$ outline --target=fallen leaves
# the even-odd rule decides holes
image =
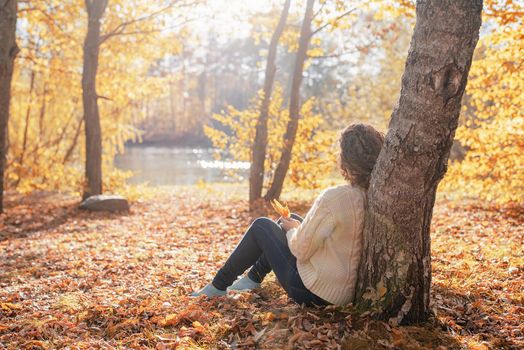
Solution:
[[[524,237],[522,209],[512,206],[508,208],[492,207],[485,207],[475,203],[458,206],[454,203],[446,203],[437,207],[432,228],[433,291],[436,295],[433,299],[438,318],[448,330],[467,339],[468,346],[473,347],[489,344],[488,348],[519,348],[524,346],[524,277],[522,273],[524,266]]]
[[[158,321],[158,324],[164,327],[177,326],[181,322],[187,321],[193,324],[201,325],[201,323],[208,323],[212,316],[211,314],[205,311],[197,304],[192,304],[187,307],[181,311],[175,314],[168,314],[162,319]]]
[[[83,212],[71,209],[70,198],[47,200],[40,197],[33,201],[34,213],[28,209],[31,198],[8,197],[8,219],[4,221],[0,244],[0,348],[14,349],[101,348],[170,349],[231,349],[286,349],[395,349],[523,348],[524,342],[523,242],[522,217],[517,207],[507,211],[471,204],[439,202],[435,210],[432,232],[433,266],[433,308],[438,316],[433,322],[423,326],[395,327],[354,314],[351,310],[332,307],[322,309],[304,308],[289,300],[270,274],[258,293],[237,293],[225,298],[188,298],[189,293],[207,283],[235,245],[252,219],[246,209],[247,203],[191,188],[164,193],[153,199],[135,203],[130,214],[124,215]],[[60,215],[69,213],[58,221],[49,216],[56,211]],[[296,202],[292,207],[306,209],[308,203]],[[52,202],[52,209],[45,208]]]
[[[8,315],[12,313],[15,313],[15,311],[20,309],[21,308],[19,305],[6,302],[8,303],[0,303],[0,312],[1,310],[2,314],[6,314]]]

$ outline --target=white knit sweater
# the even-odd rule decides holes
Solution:
[[[353,301],[360,257],[362,248],[362,236],[366,195],[365,189],[347,184],[330,188],[326,190],[317,198],[300,226],[290,230],[286,234],[290,250],[297,259],[297,268],[305,286],[312,292],[323,299],[335,305],[345,305]]]

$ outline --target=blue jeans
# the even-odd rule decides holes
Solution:
[[[247,230],[240,242],[223,266],[217,273],[212,283],[217,289],[224,290],[229,286],[242,274],[251,267],[248,273],[249,278],[260,283],[269,272],[273,270],[282,287],[292,299],[301,304],[322,306],[330,304],[308,290],[304,285],[298,272],[296,259],[289,249],[284,229],[278,223],[268,218],[262,217],[256,219]],[[300,216],[292,214],[293,218],[302,221]]]

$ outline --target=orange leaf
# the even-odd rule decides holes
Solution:
[[[279,200],[273,199],[275,200],[271,201],[270,202],[277,213],[286,218],[290,218],[290,211],[287,205],[285,205],[285,206],[278,201]]]

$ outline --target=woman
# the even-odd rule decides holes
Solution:
[[[251,225],[236,248],[210,284],[191,295],[196,296],[202,295],[213,296],[225,295],[227,290],[251,290],[259,287],[265,276],[273,270],[279,282],[289,296],[299,304],[314,305],[345,305],[353,301],[362,244],[362,235],[366,202],[366,193],[369,186],[370,176],[384,141],[384,136],[369,125],[359,123],[348,126],[342,133],[340,139],[340,167],[347,184],[329,188],[321,193],[303,220],[295,214],[290,219],[282,218],[275,222],[267,218],[258,218]],[[250,267],[246,276],[234,281]]]

